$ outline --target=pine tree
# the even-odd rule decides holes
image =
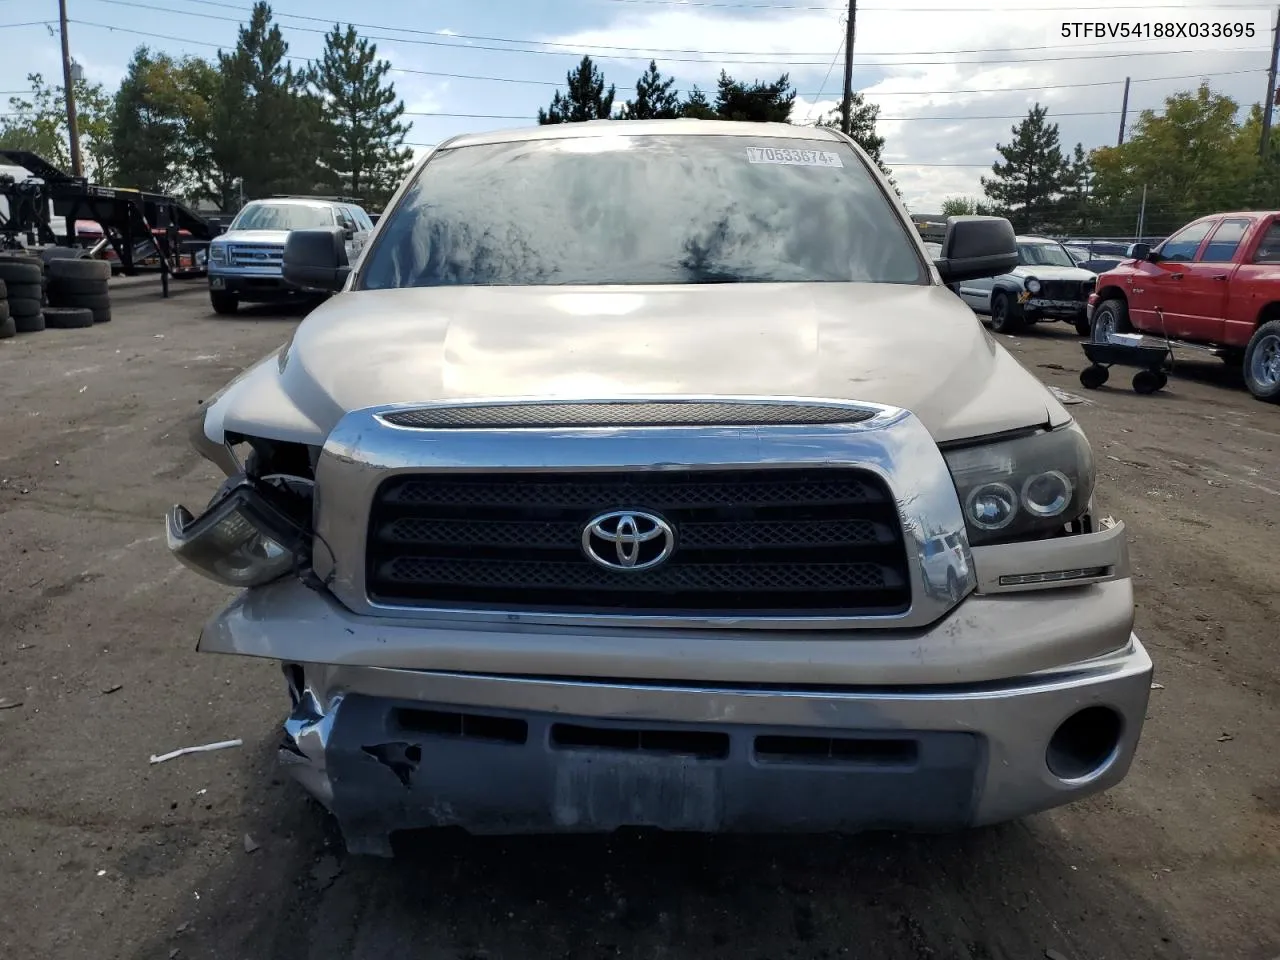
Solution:
[[[784,74],[775,83],[767,84],[758,81],[748,84],[731,78],[723,69],[717,83],[717,96],[715,111],[719,119],[735,121],[773,122],[788,123],[796,92],[791,88],[788,75]]]
[[[1069,164],[1062,154],[1057,124],[1046,122],[1047,109],[1037,103],[1017,126],[1011,128],[1014,140],[1008,144],[998,144],[996,149],[1005,161],[992,164],[992,178],[981,178],[984,193],[994,207],[1011,220],[1017,230],[1024,232],[1037,228],[1038,224],[1052,219],[1057,211],[1057,203],[1069,175]]]
[[[1063,193],[1059,204],[1060,208],[1055,226],[1062,232],[1070,234],[1087,234],[1091,231],[1090,191],[1092,180],[1092,164],[1081,143],[1077,143],[1067,166],[1063,182]]]
[[[621,119],[670,119],[680,117],[682,112],[678,91],[673,90],[674,78],[663,78],[656,66],[656,62],[651,60],[647,71],[637,80],[635,100],[627,100],[622,109]]]
[[[898,188],[891,175],[890,168],[883,163],[882,156],[885,140],[876,133],[876,125],[880,105],[867,102],[861,92],[853,92],[851,97],[850,114],[851,138],[868,154],[890,181],[896,192]],[[841,125],[841,111],[837,108],[818,121],[816,125],[840,129]]]
[[[695,119],[719,119],[714,108],[704,93],[695,85],[687,95],[680,108],[680,116]]]
[[[318,186],[315,168],[320,145],[321,103],[308,89],[312,80],[309,70],[296,71],[288,61],[288,47],[266,1],[254,4],[249,24],[241,26],[237,44],[231,53],[218,52],[218,80],[209,125],[211,167],[214,172],[211,190],[227,210],[236,206],[233,182],[239,180],[247,200],[284,192],[311,192]]]
[[[548,110],[538,109],[538,124],[552,124],[611,118],[615,93],[614,85],[610,85],[606,93],[603,77],[589,56],[584,56],[578,67],[566,74],[567,94],[555,93]]]
[[[379,210],[405,175],[412,160],[412,150],[403,146],[409,126],[401,121],[405,109],[403,101],[397,99],[394,84],[385,80],[392,64],[377,58],[377,45],[359,36],[350,24],[344,32],[336,25],[326,36],[326,47],[313,79],[323,102],[323,138],[319,163],[328,181],[340,191],[351,193]]]

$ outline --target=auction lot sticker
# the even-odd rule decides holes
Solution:
[[[844,167],[840,156],[832,152],[791,148],[767,147],[746,147],[747,157],[750,163],[776,164],[827,167]]]

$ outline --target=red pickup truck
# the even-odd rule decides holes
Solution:
[[[1252,212],[1220,213],[1196,219],[1153,248],[1137,243],[1128,248],[1129,259],[1099,277],[1087,308],[1092,339],[1104,343],[1112,333],[1136,332],[1210,346],[1229,363],[1242,363],[1247,389],[1260,400],[1280,403],[1280,212]]]

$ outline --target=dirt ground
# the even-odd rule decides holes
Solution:
[[[179,422],[236,372],[283,341],[299,318],[254,308],[233,319],[214,317],[198,284],[164,301],[152,282],[115,291],[115,322],[89,330],[51,331],[0,342],[0,827],[0,940],[5,958],[276,960],[550,958],[869,958],[873,960],[1277,960],[1280,949],[1280,409],[1254,402],[1218,360],[1182,364],[1165,394],[1140,398],[1121,379],[1072,407],[1094,442],[1106,512],[1128,522],[1137,579],[1139,632],[1157,663],[1149,717],[1133,774],[1113,792],[1021,823],[954,836],[756,839],[627,836],[604,839],[478,840],[447,835],[421,839],[397,862],[347,858],[321,812],[276,771],[273,752],[286,695],[274,665],[194,653],[199,624],[231,594],[175,565],[162,542],[162,513],[174,501],[203,506],[217,474],[190,451]],[[1081,355],[1071,330],[1059,324],[1004,341],[1035,374],[1080,396]],[[149,766],[150,754],[238,736],[245,746]]]

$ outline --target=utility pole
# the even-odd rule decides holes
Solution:
[[[1141,242],[1145,223],[1145,210],[1147,194],[1147,186],[1144,182],[1136,232],[1135,241]]]
[[[1130,87],[1130,78],[1126,77],[1125,81],[1117,147],[1122,146],[1124,142]]]
[[[852,80],[857,0],[849,0],[845,44],[845,60],[843,94],[841,113],[841,130],[847,135],[851,135]]]
[[[1265,158],[1268,150],[1272,121],[1272,115],[1275,105],[1277,69],[1277,58],[1280,54],[1280,9],[1277,9],[1277,21],[1273,26],[1273,41],[1268,76],[1267,96],[1263,104],[1262,129],[1259,151],[1259,157]]]
[[[69,44],[66,0],[59,0],[59,11],[65,99],[66,107],[72,170],[72,175],[77,178],[83,176],[80,151],[71,57]]]

